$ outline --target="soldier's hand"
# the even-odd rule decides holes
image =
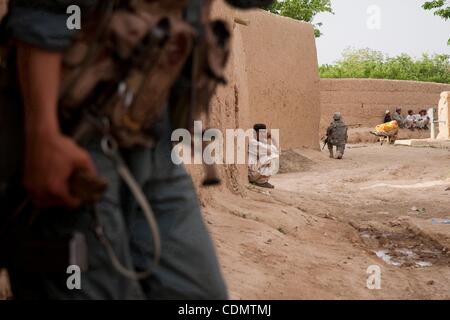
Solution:
[[[71,208],[76,208],[81,205],[81,200],[72,194],[71,195],[69,182],[72,175],[78,171],[83,171],[95,175],[95,168],[88,153],[86,152],[70,139],[59,133],[49,132],[51,133],[41,132],[33,135],[27,135],[27,139],[25,155],[24,185],[36,205],[41,208],[60,206]]]

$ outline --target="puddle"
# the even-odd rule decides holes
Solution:
[[[450,252],[445,248],[441,246],[433,240],[426,238],[426,236],[416,234],[408,229],[397,232],[382,232],[378,230],[361,230],[359,234],[362,241],[368,249],[384,262],[389,265],[397,267],[405,267],[426,268],[438,265],[443,265],[450,266]]]
[[[360,236],[363,238],[369,239],[371,238],[371,234],[367,231],[362,231],[361,233],[360,231]]]
[[[380,251],[375,251],[375,255],[376,254],[378,258],[380,258],[386,263],[390,265],[399,266],[401,266],[401,263],[397,262],[392,260],[392,258],[388,253],[390,252],[387,250],[378,250]]]
[[[421,267],[431,267],[432,265],[430,262],[420,261],[415,263],[417,264],[417,265]]]

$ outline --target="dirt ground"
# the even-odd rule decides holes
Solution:
[[[433,224],[433,218],[450,219],[450,192],[445,190],[450,184],[450,151],[445,149],[417,148],[369,144],[349,145],[343,161],[329,159],[327,151],[297,150],[286,153],[282,160],[283,172],[270,180],[277,188],[272,191],[247,185],[243,196],[221,191],[214,192],[203,208],[208,226],[214,238],[232,299],[450,299],[450,225]],[[381,290],[367,289],[367,267],[377,264],[381,269]],[[0,283],[7,279],[2,274]]]
[[[295,150],[304,166],[290,166],[302,171],[277,175],[270,181],[277,187],[273,192],[247,185],[245,197],[220,192],[204,207],[207,222],[215,240],[232,298],[239,299],[450,299],[450,225],[433,223],[433,218],[450,219],[450,192],[445,190],[450,184],[450,150],[368,144],[350,145],[342,161],[329,159],[327,151]],[[367,289],[367,268],[377,264],[381,269],[381,290]],[[297,161],[291,151],[287,161]]]

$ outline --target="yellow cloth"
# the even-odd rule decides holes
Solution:
[[[375,131],[378,133],[392,133],[396,131],[398,131],[398,122],[395,120],[390,122],[381,124],[376,126]]]

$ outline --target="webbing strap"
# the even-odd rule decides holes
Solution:
[[[159,263],[161,256],[161,240],[158,225],[153,211],[146,197],[138,183],[129,170],[122,158],[118,152],[117,145],[111,137],[105,136],[102,141],[102,151],[114,162],[117,171],[122,180],[124,181],[141,209],[148,223],[153,241],[154,252],[153,263],[146,271],[138,272],[129,269],[122,264],[115,253],[109,240],[105,234],[102,226],[98,223],[95,230],[97,236],[105,248],[114,268],[122,275],[133,280],[141,280],[150,276]],[[98,213],[95,206],[94,209],[94,213],[98,222],[99,218]]]

